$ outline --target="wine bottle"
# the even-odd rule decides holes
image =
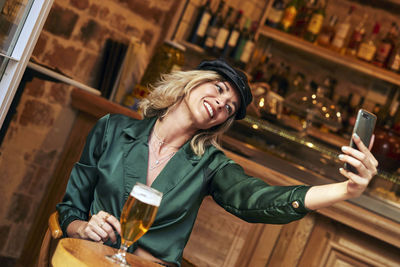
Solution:
[[[291,0],[291,1],[287,6],[284,11],[284,13],[281,21],[279,25],[279,29],[283,30],[281,31],[289,32],[291,27],[292,26],[297,14],[298,10],[299,0]]]
[[[304,1],[304,0],[299,2],[298,7],[298,12],[295,19],[290,31],[292,34],[300,37],[303,38],[310,20],[314,11],[316,8],[316,0],[310,0]]]
[[[316,9],[313,13],[309,22],[307,28],[304,38],[306,40],[311,42],[315,42],[318,35],[322,27],[323,22],[325,17],[325,7],[326,9],[325,1],[321,0],[320,0]]]
[[[332,41],[332,49],[339,52],[344,53],[345,51],[345,43],[347,39],[351,25],[351,17],[353,12],[355,8],[355,6],[351,6],[349,9],[348,13],[343,21],[338,24],[336,28],[336,32],[334,37]]]
[[[272,5],[269,11],[265,24],[271,27],[277,28],[282,18],[284,11],[284,1],[282,0],[275,0]]]
[[[372,63],[380,67],[386,67],[388,62],[389,57],[395,45],[398,33],[398,27],[395,21],[391,25],[391,27],[384,38],[381,40],[378,46],[374,59]]]
[[[361,43],[357,52],[357,57],[363,60],[370,62],[374,57],[376,51],[376,47],[377,37],[379,33],[380,29],[380,23],[376,22],[373,29],[372,33],[369,39]]]
[[[214,48],[216,37],[218,33],[218,29],[217,24],[218,26],[218,21],[222,19],[222,15],[221,13],[224,7],[225,3],[224,1],[221,1],[218,6],[216,13],[214,14],[210,20],[207,30],[206,39],[205,38],[204,46],[205,50],[211,53],[213,48]]]
[[[246,18],[246,20],[238,41],[236,46],[233,52],[233,60],[238,63],[243,52],[244,48],[245,45],[249,37],[250,32],[250,28],[251,20],[248,18]]]
[[[333,38],[335,34],[335,26],[338,18],[336,15],[332,15],[329,20],[329,23],[323,26],[322,27],[320,32],[317,38],[317,43],[322,46],[329,47]]]
[[[197,16],[193,27],[188,39],[188,41],[199,46],[202,46],[204,42],[204,38],[206,33],[207,27],[209,23],[212,16],[211,4],[211,0],[206,0],[206,4],[201,7]]]
[[[243,68],[243,70],[249,61],[253,53],[255,45],[255,34],[257,30],[258,24],[256,21],[254,21],[249,32],[248,36],[246,36],[246,42],[244,45],[243,50],[240,56],[239,61],[239,67]]]
[[[239,38],[240,34],[240,24],[243,13],[243,10],[238,10],[236,18],[230,28],[230,32],[221,57],[225,58],[229,57],[233,57],[233,52],[238,43]]]
[[[229,35],[229,28],[230,28],[228,24],[230,19],[231,19],[231,15],[234,8],[230,7],[228,9],[227,15],[220,20],[218,28],[219,28],[218,31],[215,42],[214,49],[213,48],[214,55],[219,56],[221,55],[223,51]]]
[[[365,22],[367,21],[368,15],[366,12],[363,16],[362,20],[360,22],[353,31],[350,38],[346,51],[346,53],[350,55],[355,56],[360,45],[364,39],[366,30],[365,29]]]

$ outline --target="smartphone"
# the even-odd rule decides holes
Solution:
[[[366,147],[369,147],[372,135],[373,134],[377,118],[376,115],[373,114],[361,108],[358,112],[355,124],[353,130],[353,134],[356,133],[360,138]],[[359,173],[358,172],[355,167],[354,168],[351,164],[345,163],[345,169],[355,173]],[[351,137],[350,143],[350,147],[357,149],[358,149],[352,138]]]

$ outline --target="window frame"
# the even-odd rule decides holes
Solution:
[[[3,75],[0,81],[0,130],[3,124],[3,123],[18,87],[29,60],[50,10],[54,0],[33,0],[33,2],[20,33],[15,44],[13,51],[10,56],[5,58],[8,62]]]

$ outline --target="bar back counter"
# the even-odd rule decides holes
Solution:
[[[183,266],[340,266],[400,266],[400,209],[372,199],[366,195],[353,202],[342,202],[328,208],[311,213],[301,220],[284,225],[249,224],[224,211],[210,197],[204,200],[189,242],[184,252]],[[87,135],[94,124],[100,117],[108,113],[120,113],[137,118],[141,118],[138,113],[79,89],[73,89],[71,106],[79,111],[60,160],[55,170],[36,217],[28,243],[34,253],[47,228],[47,219],[63,196],[72,166],[79,158]],[[248,174],[258,177],[273,185],[317,184],[334,181],[335,177],[330,177],[329,168],[326,176],[286,159],[264,151],[261,146],[257,146],[238,136],[238,132],[251,136],[253,140],[263,139],[255,133],[248,133],[250,126],[258,123],[249,117],[245,121],[238,124],[222,139],[226,154],[242,166]]]

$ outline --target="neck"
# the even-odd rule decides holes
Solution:
[[[191,127],[190,120],[183,116],[184,113],[180,113],[178,109],[175,111],[170,111],[166,116],[161,119],[158,119],[154,127],[153,131],[155,131],[155,135],[158,141],[162,141],[164,145],[176,147],[180,147],[193,137],[196,132],[196,130]]]

